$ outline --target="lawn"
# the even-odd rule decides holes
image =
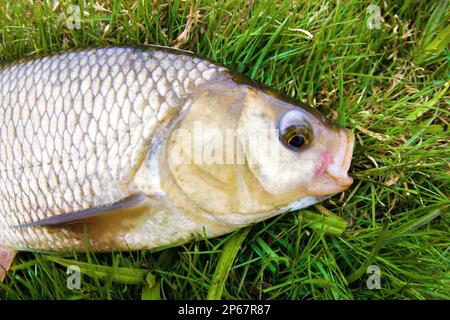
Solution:
[[[19,254],[5,282],[0,285],[0,299],[305,299],[450,299],[449,254],[449,100],[448,42],[450,38],[448,1],[325,1],[272,1],[232,0],[225,2],[203,1],[78,1],[79,11],[67,1],[16,1],[0,0],[0,62],[5,63],[25,56],[70,48],[112,44],[156,44],[181,48],[223,64],[318,109],[335,121],[354,130],[356,139],[351,171],[354,182],[351,188],[307,210],[285,213],[230,235],[154,252],[145,251],[102,254],[89,253],[60,256],[28,252]],[[83,273],[80,289],[68,289],[66,265],[78,265]],[[380,282],[374,281],[375,273],[368,274],[375,269],[380,271]]]

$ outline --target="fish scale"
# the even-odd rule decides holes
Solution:
[[[53,249],[65,249],[76,246],[80,240],[71,238],[67,230],[53,231],[47,228],[17,228],[13,227],[53,216],[100,206],[120,200],[126,192],[127,184],[149,147],[149,142],[173,116],[182,109],[189,97],[197,87],[217,77],[221,68],[204,60],[185,54],[176,53],[156,48],[146,49],[113,47],[71,51],[31,60],[23,60],[0,68],[0,244],[16,248],[33,247]]]

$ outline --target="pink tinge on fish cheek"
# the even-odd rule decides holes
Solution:
[[[314,178],[316,178],[322,175],[326,170],[329,164],[332,162],[333,156],[332,152],[329,150],[325,150],[320,153],[319,158],[318,164],[315,169],[314,176]]]

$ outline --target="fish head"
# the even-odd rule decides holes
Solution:
[[[331,124],[324,116],[314,109],[296,104],[267,90],[250,85],[229,85],[215,84],[200,91],[192,100],[187,112],[177,121],[168,134],[161,163],[164,168],[162,180],[164,190],[178,205],[193,211],[202,211],[222,219],[252,222],[280,212],[280,208],[297,209],[317,202],[328,196],[343,191],[353,183],[347,173],[351,162],[354,137],[350,130]],[[236,218],[247,215],[246,219]]]
[[[352,178],[347,175],[351,163],[354,140],[354,136],[351,130],[333,124],[324,116],[316,110],[309,107],[296,104],[286,99],[280,98],[269,92],[250,89],[245,99],[241,116],[239,120],[239,128],[246,134],[250,147],[244,146],[248,166],[254,176],[265,190],[271,194],[284,197],[287,201],[307,197],[315,197],[319,199],[346,190],[352,183]],[[251,139],[257,140],[253,143],[256,147],[251,147]]]

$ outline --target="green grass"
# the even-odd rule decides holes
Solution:
[[[113,1],[95,6],[93,1],[79,2],[83,12],[80,30],[69,30],[61,17],[70,1],[60,1],[58,8],[46,2],[12,1],[0,0],[0,62],[6,62],[35,53],[105,44],[155,44],[181,47],[217,61],[317,108],[335,121],[354,129],[357,138],[351,172],[356,181],[350,189],[309,210],[316,212],[333,212],[350,222],[342,235],[323,232],[308,218],[312,213],[292,212],[281,215],[234,234],[155,252],[66,255],[63,259],[78,260],[84,273],[80,291],[66,288],[66,260],[38,253],[20,253],[5,283],[0,285],[0,299],[200,299],[211,298],[238,299],[450,299],[449,257],[449,101],[449,7],[447,1],[293,1],[248,1],[232,0],[226,2],[173,0],[168,3],[144,1]],[[382,19],[379,29],[368,29],[366,9],[371,3],[380,4]],[[366,268],[375,264],[381,269],[381,290],[368,290]]]

